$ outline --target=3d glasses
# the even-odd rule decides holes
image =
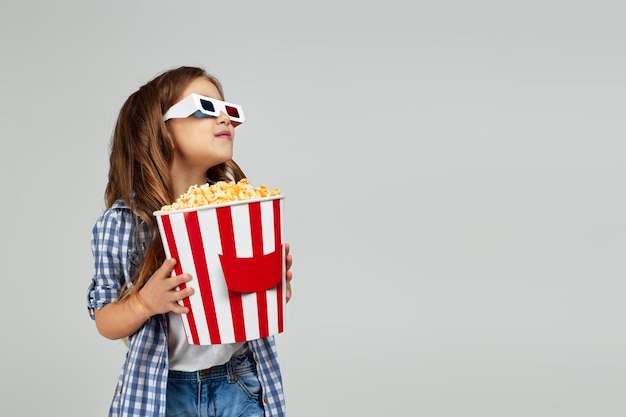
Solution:
[[[192,115],[199,118],[206,117],[217,117],[222,112],[228,115],[234,126],[237,126],[245,121],[244,113],[240,105],[229,103],[216,99],[193,93],[171,107],[164,115],[164,121],[174,118],[186,118]]]

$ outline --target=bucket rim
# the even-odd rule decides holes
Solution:
[[[285,199],[285,195],[281,194],[273,196],[256,198],[241,200],[237,200],[229,202],[216,204],[211,204],[200,206],[174,210],[158,210],[153,212],[153,215],[158,217],[160,216],[169,215],[188,212],[198,211],[211,210],[221,207],[233,206],[257,202],[261,202],[281,199]]]

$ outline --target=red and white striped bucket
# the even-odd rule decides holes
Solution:
[[[180,303],[190,308],[190,313],[181,315],[188,343],[196,345],[206,345],[239,342],[256,339],[283,332],[286,291],[283,232],[284,195],[180,210],[154,212],[158,225],[166,256],[179,260],[172,274],[189,273],[193,278],[180,289],[190,286],[195,292]]]

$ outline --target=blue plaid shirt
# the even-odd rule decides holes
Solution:
[[[109,416],[113,417],[148,416],[165,416],[168,366],[167,315],[154,315],[135,333],[128,338],[128,349],[122,372],[119,378],[110,409]],[[147,226],[143,221],[137,224],[129,206],[120,200],[101,213],[92,231],[92,248],[95,272],[88,289],[87,304],[90,317],[95,320],[94,311],[117,299],[121,287],[129,280],[141,261],[151,238]],[[285,406],[281,375],[277,359],[277,352],[274,336],[247,342],[255,357],[259,379],[263,390],[264,399],[265,417],[285,417]]]

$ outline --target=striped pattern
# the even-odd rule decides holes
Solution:
[[[194,288],[194,294],[182,302],[191,310],[189,314],[181,315],[188,342],[197,345],[203,345],[238,342],[257,339],[283,332],[283,315],[285,304],[285,271],[282,226],[283,196],[259,199],[226,206],[205,206],[192,210],[155,212],[166,255],[178,259],[174,274],[188,273],[194,278],[185,285]]]

